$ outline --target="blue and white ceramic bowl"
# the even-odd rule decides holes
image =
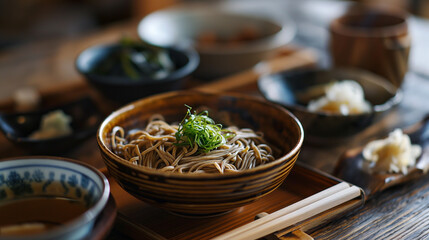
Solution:
[[[37,157],[6,159],[0,161],[0,205],[23,199],[38,197],[55,197],[73,199],[81,202],[86,205],[86,211],[75,218],[45,232],[28,236],[18,238],[20,239],[81,239],[87,236],[91,231],[94,225],[96,218],[103,209],[108,201],[110,190],[109,184],[105,176],[96,169],[84,163],[73,160],[61,158]],[[0,239],[17,239],[16,236],[6,237]]]

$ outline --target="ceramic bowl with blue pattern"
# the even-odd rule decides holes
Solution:
[[[86,237],[91,231],[98,215],[104,208],[109,198],[110,186],[105,176],[96,169],[84,163],[73,160],[61,158],[33,157],[0,160],[0,238],[5,239],[14,239],[18,236],[24,239],[81,239]]]

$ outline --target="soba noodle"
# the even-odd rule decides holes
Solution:
[[[177,144],[175,134],[178,131],[179,125],[170,125],[158,116],[152,118],[144,130],[136,130],[130,131],[126,134],[124,129],[119,126],[115,126],[112,131],[111,139],[113,151],[119,156],[137,165],[167,171],[183,173],[218,173],[235,172],[256,167],[274,160],[272,150],[263,139],[261,133],[256,133],[250,129],[239,129],[235,127],[224,128],[223,131],[228,131],[226,143],[210,151],[201,151],[196,143],[192,146],[186,145],[185,146]]]

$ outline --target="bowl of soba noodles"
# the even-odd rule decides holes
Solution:
[[[190,216],[207,216],[221,214],[250,203],[272,192],[284,181],[296,162],[304,139],[303,128],[295,116],[284,108],[257,97],[233,94],[229,95],[197,92],[193,91],[175,91],[141,99],[124,106],[110,114],[102,123],[97,134],[97,141],[104,161],[110,174],[124,190],[142,201],[178,214]]]

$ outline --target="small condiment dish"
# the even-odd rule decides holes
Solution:
[[[0,114],[0,129],[4,134],[6,138],[16,145],[32,154],[61,154],[70,150],[85,139],[95,133],[104,116],[99,109],[94,101],[90,97],[85,97],[56,107],[51,107],[47,109],[25,112],[6,113]],[[56,111],[61,111],[70,121],[69,125],[72,131],[58,137],[38,138],[32,137],[32,135],[41,128],[42,119],[48,114]]]
[[[151,95],[168,91],[177,90],[182,88],[185,80],[197,67],[199,63],[199,57],[196,51],[190,47],[183,48],[173,47],[164,48],[146,45],[142,47],[147,46],[151,48],[156,48],[160,51],[165,51],[166,55],[171,60],[171,64],[174,65],[174,69],[166,75],[155,78],[144,73],[138,75],[134,78],[124,72],[124,69],[129,69],[131,65],[124,66],[124,59],[120,52],[129,47],[119,43],[114,43],[103,45],[96,45],[88,48],[79,54],[75,62],[76,68],[94,88],[94,89],[102,94],[106,99],[123,104],[137,99]],[[136,55],[136,50],[131,55],[137,59],[132,61],[142,61],[143,55]],[[97,71],[103,63],[103,68],[107,68],[108,73],[101,73]],[[106,62],[107,60],[112,62]]]
[[[306,135],[306,139],[315,142],[325,142],[330,138],[334,143],[336,139],[346,138],[358,133],[373,123],[376,118],[396,105],[402,100],[402,92],[385,79],[379,76],[366,71],[355,69],[302,69],[263,76],[258,81],[258,87],[263,96],[268,100],[282,105],[296,115],[303,125]],[[309,111],[308,106],[309,102],[318,98],[324,95],[324,89],[327,85],[342,80],[354,80],[362,87],[365,99],[370,103],[371,107],[370,111],[356,114],[343,115],[338,113],[330,113],[318,111]]]
[[[75,160],[61,158],[39,157],[28,157],[24,158],[15,158],[0,160],[0,205],[1,210],[0,239],[13,239],[52,240],[57,239],[74,240],[83,239],[90,236],[95,223],[108,202],[110,193],[110,187],[107,179],[101,172],[89,165]],[[8,213],[13,208],[14,212]]]
[[[346,181],[361,187],[365,192],[366,197],[369,198],[375,194],[384,190],[390,187],[416,179],[426,175],[429,170],[429,114],[423,120],[403,130],[404,134],[407,134],[410,138],[411,143],[419,145],[422,149],[422,153],[416,160],[415,166],[410,166],[406,174],[400,173],[372,172],[368,171],[364,165],[365,160],[362,153],[364,146],[359,147],[348,150],[341,155],[334,171],[334,175]]]

